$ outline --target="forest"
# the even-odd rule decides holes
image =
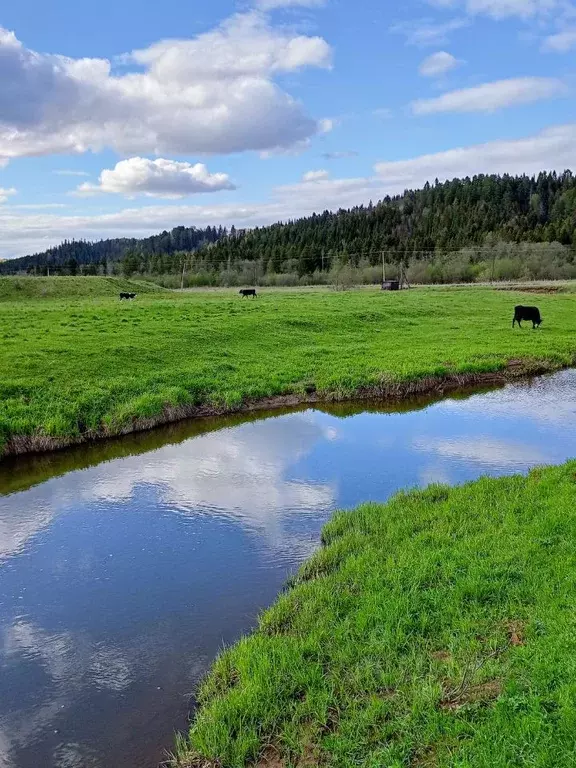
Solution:
[[[54,275],[111,274],[121,271],[120,263],[131,254],[136,254],[140,261],[146,260],[146,268],[159,274],[171,271],[174,254],[178,252],[192,252],[223,237],[226,232],[223,228],[209,227],[202,229],[180,226],[165,232],[142,239],[130,238],[105,239],[95,242],[89,242],[82,240],[67,240],[57,246],[40,253],[4,261],[0,263],[0,274],[14,274],[23,273],[45,275],[49,272]]]
[[[570,170],[561,174],[541,172],[538,176],[483,175],[444,182],[427,183],[423,188],[346,210],[320,212],[300,219],[247,230],[183,227],[141,240],[105,240],[98,243],[68,242],[43,253],[0,264],[0,272],[25,272],[44,275],[50,266],[55,274],[122,274],[126,277],[147,276],[168,287],[203,285],[293,285],[315,283],[376,283],[386,276],[395,277],[402,262],[409,278],[415,282],[434,283],[504,279],[576,278],[576,179]]]

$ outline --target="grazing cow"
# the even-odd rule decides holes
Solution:
[[[136,295],[135,293],[131,293],[124,292],[120,293],[120,300],[126,299],[127,300],[133,299],[137,296]]]
[[[255,299],[257,297],[257,293],[255,289],[241,289],[239,292],[240,296],[241,295],[245,298],[249,296],[251,296]]]
[[[513,320],[513,329],[515,326],[516,321],[521,329],[521,321],[532,321],[534,330],[542,324],[542,320],[539,309],[536,307],[530,307],[519,305],[515,307],[515,312]]]

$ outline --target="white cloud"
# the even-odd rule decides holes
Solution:
[[[316,210],[353,206],[362,201],[375,200],[387,193],[381,179],[360,178],[321,180],[277,187],[270,198],[264,202],[206,205],[152,205],[124,209],[117,212],[76,215],[60,215],[47,213],[25,214],[0,209],[0,258],[16,256],[41,251],[70,237],[92,240],[104,237],[145,236],[186,223],[202,226],[222,226],[254,227],[309,214]]]
[[[436,178],[442,180],[484,173],[536,174],[542,170],[553,170],[562,171],[566,169],[576,167],[576,124],[568,124],[563,126],[551,127],[534,136],[525,139],[495,141],[421,156],[411,159],[377,163],[376,171],[389,186],[417,187]]]
[[[0,203],[6,202],[8,198],[18,193],[15,188],[4,188],[0,187]]]
[[[124,154],[155,153],[223,153],[286,147],[313,137],[322,127],[305,113],[302,106],[273,81],[278,74],[300,70],[306,67],[331,67],[331,48],[322,38],[294,34],[284,29],[273,29],[264,14],[253,12],[233,16],[217,28],[192,39],[166,40],[124,56],[123,62],[140,68],[120,75],[113,74],[111,62],[105,59],[76,59],[34,52],[25,48],[12,33],[0,28],[0,162],[16,157],[60,153],[77,153],[110,147]]]
[[[438,23],[430,19],[424,19],[396,24],[389,31],[404,35],[408,44],[423,47],[436,45],[444,43],[448,40],[450,34],[469,25],[469,20],[462,18],[458,18],[442,23]]]
[[[84,183],[78,189],[76,194],[89,195],[100,193],[122,194],[128,197],[140,195],[169,198],[181,198],[189,195],[235,189],[228,175],[223,173],[210,174],[205,165],[200,163],[193,165],[187,162],[180,162],[161,158],[154,160],[138,157],[134,157],[117,163],[115,168],[102,170],[98,185]]]
[[[303,182],[311,182],[322,181],[328,179],[330,175],[327,170],[319,170],[315,171],[311,171],[307,172],[303,175]]]
[[[266,11],[280,8],[293,7],[307,7],[311,8],[324,6],[326,1],[327,0],[257,0],[256,5],[259,8]]]
[[[429,77],[438,77],[443,75],[458,66],[459,62],[453,55],[445,51],[440,51],[428,57],[420,64],[419,71],[422,76]]]
[[[30,203],[28,204],[20,204],[5,206],[5,209],[14,210],[26,210],[59,209],[69,207],[63,203]]]
[[[467,0],[466,6],[468,11],[475,14],[486,14],[496,18],[503,18],[509,16],[513,16],[530,17],[556,4],[555,0]]]
[[[337,126],[339,121],[333,118],[324,118],[319,121],[318,126],[320,133],[325,134],[329,133]]]
[[[57,170],[53,171],[53,174],[58,175],[64,176],[83,177],[87,177],[91,175],[87,172],[83,171],[69,170],[64,169],[62,170]]]
[[[412,109],[415,114],[422,115],[447,112],[491,112],[510,106],[526,104],[560,95],[565,92],[566,88],[562,81],[555,78],[533,77],[525,77],[497,81],[470,88],[452,91],[436,98],[419,100],[412,103]]]
[[[268,224],[329,209],[345,208],[402,192],[407,188],[417,188],[436,178],[443,180],[483,173],[537,174],[540,170],[555,170],[561,172],[568,168],[576,168],[576,123],[549,128],[529,138],[496,141],[399,160],[377,163],[374,177],[321,179],[277,187],[268,200],[246,203],[206,205],[150,205],[137,208],[128,208],[117,212],[66,216],[48,213],[22,214],[0,207],[0,258],[35,252],[57,244],[66,238],[98,239],[103,237],[144,236],[186,223],[198,226],[216,225],[246,227]]]
[[[572,28],[566,29],[559,33],[548,36],[544,41],[543,46],[543,50],[562,53],[569,51],[576,46],[576,28]]]
[[[549,14],[552,12],[566,9],[570,5],[566,0],[428,0],[431,4],[439,7],[448,8],[464,7],[467,12],[472,15],[485,14],[497,20],[512,17],[518,17],[527,19]]]

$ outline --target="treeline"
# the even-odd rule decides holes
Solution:
[[[11,274],[24,273],[41,275],[52,274],[66,274],[70,275],[83,274],[113,274],[122,272],[122,266],[117,266],[129,256],[137,255],[138,264],[158,274],[169,271],[174,261],[174,254],[193,251],[213,243],[228,234],[227,230],[221,227],[207,227],[203,229],[180,226],[143,239],[131,238],[118,238],[89,242],[82,240],[65,241],[60,245],[43,252],[10,260],[0,263],[0,274]]]
[[[218,269],[208,262],[203,262],[199,254],[182,254],[190,259],[179,270],[161,275],[141,273],[132,275],[156,282],[168,288],[223,286],[246,286],[250,285],[288,287],[311,285],[329,285],[339,288],[380,283],[385,275],[387,279],[400,279],[401,263],[404,276],[410,284],[441,284],[504,281],[558,280],[576,279],[576,254],[572,248],[558,243],[509,243],[498,241],[489,245],[478,247],[468,247],[452,252],[432,252],[404,255],[402,262],[387,259],[387,253],[380,264],[372,264],[368,258],[362,258],[357,263],[345,262],[338,259],[330,266],[326,264],[324,269],[301,275],[296,270],[275,272],[264,269],[262,262],[246,260]]]
[[[482,176],[426,185],[419,191],[408,191],[397,197],[387,197],[378,203],[332,213],[327,211],[294,221],[251,230],[233,238],[225,237],[209,249],[211,263],[219,268],[237,262],[259,260],[266,272],[296,272],[299,276],[325,270],[337,261],[357,266],[363,259],[374,265],[381,261],[383,251],[389,261],[398,262],[407,258],[427,257],[431,253],[450,253],[467,246],[481,246],[489,242],[559,243],[570,247],[576,241],[576,179],[569,170],[562,174],[542,173],[536,177]]]
[[[43,275],[49,267],[63,274],[117,274],[150,278],[168,286],[216,285],[342,283],[346,274],[349,282],[379,282],[385,268],[389,277],[394,277],[402,263],[413,282],[457,282],[490,279],[548,279],[576,277],[573,258],[576,247],[576,179],[570,170],[561,174],[543,172],[535,176],[484,175],[425,185],[422,189],[347,210],[328,211],[292,221],[246,230],[215,228],[200,229],[180,227],[143,240],[127,239],[102,241],[98,243],[67,242],[49,251],[0,265],[0,272],[20,270]]]

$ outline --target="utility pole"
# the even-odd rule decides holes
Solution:
[[[186,260],[184,257],[183,263],[181,279],[181,291],[184,287],[184,280],[186,264]]]
[[[404,262],[403,259],[400,263],[400,289],[404,289],[403,288],[405,284],[409,290],[411,287],[407,279],[405,269]]]
[[[383,284],[386,280],[385,261],[385,252],[383,251],[381,252],[382,258],[382,278]]]

